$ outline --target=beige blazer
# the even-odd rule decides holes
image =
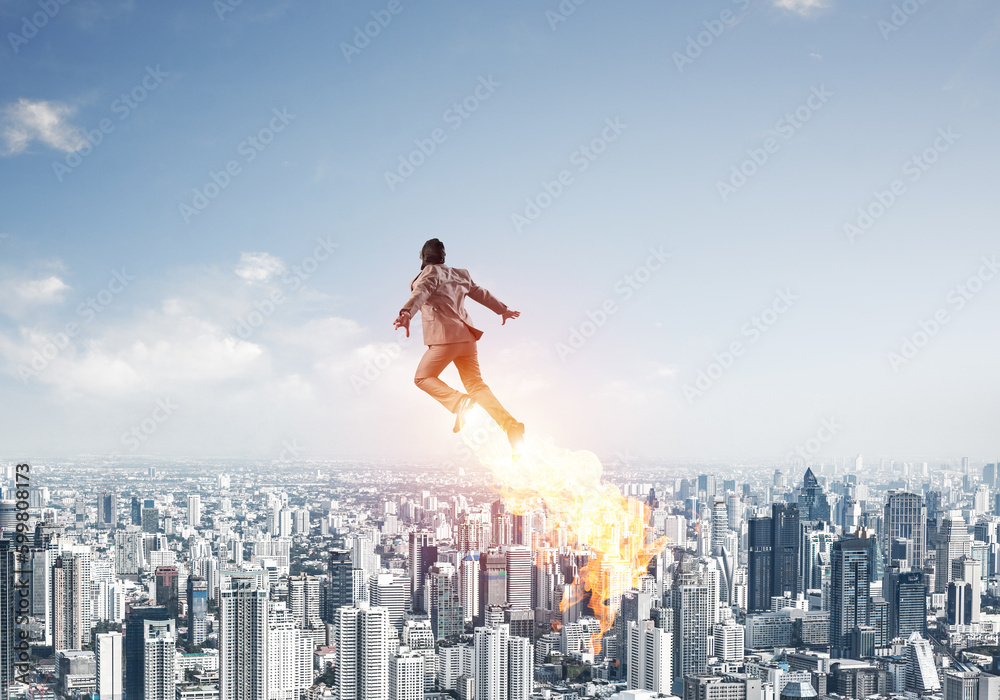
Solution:
[[[467,296],[501,315],[509,309],[488,291],[476,285],[467,270],[454,268],[442,264],[426,266],[411,284],[411,295],[402,309],[414,316],[414,310],[419,309],[421,313],[424,344],[432,345],[479,340],[484,332],[473,326],[470,318],[464,307],[464,300]]]

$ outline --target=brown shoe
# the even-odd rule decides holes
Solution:
[[[453,432],[456,433],[460,432],[464,426],[467,413],[475,404],[474,400],[468,395],[463,395],[460,399],[458,407],[456,411],[456,417]]]

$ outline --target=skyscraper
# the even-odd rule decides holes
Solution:
[[[678,585],[671,589],[671,606],[674,612],[674,655],[673,672],[675,677],[700,674],[706,672],[708,656],[708,637],[712,628],[710,616],[710,596],[709,587],[693,579],[680,580]]]
[[[965,521],[958,512],[950,512],[942,520],[937,532],[937,548],[935,568],[935,592],[947,592],[949,583],[953,580],[952,561],[972,554],[972,542]]]
[[[475,700],[504,700],[508,699],[509,667],[508,642],[510,638],[508,625],[503,624],[493,626],[476,628],[474,636],[474,654]]]
[[[510,636],[507,643],[508,665],[508,699],[513,700],[529,700],[533,690],[533,671],[534,667],[533,646],[527,638],[515,636]]]
[[[850,656],[850,633],[854,628],[869,625],[870,584],[868,570],[869,559],[866,539],[853,538],[835,542],[832,549],[830,608],[830,634],[831,656],[835,658],[845,658]]]
[[[748,523],[748,595],[747,608],[749,612],[770,611],[771,585],[772,575],[771,571],[773,559],[772,555],[771,518],[751,518]]]
[[[923,569],[926,554],[926,538],[927,509],[920,495],[908,492],[890,491],[884,509],[884,536],[881,544],[887,560],[890,544],[900,538],[911,541],[906,564],[910,570]]]
[[[130,700],[145,700],[145,652],[144,633],[146,621],[165,621],[169,620],[166,608],[162,606],[138,605],[131,608],[126,619],[126,632],[124,640],[125,664],[125,680],[124,684],[125,696]]]
[[[116,529],[118,524],[117,515],[117,499],[115,491],[101,491],[98,498],[97,517],[97,522],[98,528],[105,529]]]
[[[268,632],[268,622],[266,571],[227,571],[222,573],[222,582],[220,594],[220,700],[268,700],[267,646]]]
[[[329,557],[329,578],[327,583],[326,602],[324,617],[325,621],[332,622],[335,618],[337,609],[346,606],[353,606],[355,602],[352,551],[344,549],[331,549]]]
[[[189,527],[197,528],[201,526],[201,497],[197,494],[189,494],[187,500],[187,519]]]
[[[514,608],[525,609],[532,609],[532,551],[526,546],[510,546],[505,548],[507,579],[507,603]]]
[[[187,590],[188,642],[192,645],[200,645],[206,640],[206,624],[208,593],[207,579],[198,576],[190,575],[187,581]]]
[[[431,566],[427,573],[424,591],[427,598],[431,625],[436,639],[441,640],[456,636],[464,632],[464,617],[460,601],[458,576],[452,563],[438,562]]]
[[[369,598],[371,606],[385,608],[388,612],[390,624],[399,632],[402,630],[405,616],[410,607],[410,582],[405,578],[397,579],[392,573],[383,573],[370,577]],[[356,601],[356,605],[363,601]]]
[[[124,664],[123,635],[118,632],[110,632],[96,635],[95,651],[96,663],[96,694],[103,700],[123,700],[123,678]]]
[[[339,608],[337,616],[337,657],[335,671],[334,697],[338,700],[388,700],[388,694],[390,625],[389,612],[386,608],[370,606],[362,601],[355,606]]]
[[[789,592],[794,599],[800,591],[799,562],[799,546],[800,542],[798,505],[775,503],[772,507],[772,516],[771,520],[772,536],[771,544],[773,557],[771,588],[771,595],[780,596]]]
[[[801,521],[820,521],[829,522],[831,517],[830,508],[826,495],[812,471],[811,468],[807,468],[803,479],[803,483],[798,500]]]
[[[669,695],[672,682],[672,634],[666,630],[657,628],[652,620],[646,619],[638,622],[630,621],[628,625],[628,650],[627,689],[632,690],[647,690]]]
[[[389,661],[388,690],[388,700],[424,700],[424,678],[425,656],[412,651],[406,651],[401,648],[398,652],[390,656]]]
[[[70,650],[82,648],[83,618],[83,578],[82,563],[80,559],[70,554],[64,554],[56,559],[52,572],[53,600],[52,630],[55,650]]]
[[[479,562],[480,566],[479,579],[479,608],[475,620],[476,626],[482,626],[485,622],[485,612],[489,606],[504,606],[507,601],[507,558],[501,549],[492,547],[480,555]]]
[[[144,666],[143,683],[144,687],[143,696],[144,700],[174,700],[175,692],[176,660],[176,621],[172,619],[163,621],[147,620],[143,621],[143,644],[144,648],[143,659]]]
[[[885,580],[884,591],[885,597],[889,604],[889,639],[908,638],[914,631],[924,634],[926,626],[926,602],[927,590],[923,571],[904,571],[894,566],[888,570]]]
[[[289,611],[299,628],[321,628],[320,609],[319,578],[302,573],[304,574],[288,578],[288,605]]]
[[[713,498],[711,526],[711,554],[714,556],[720,556],[725,543],[725,539],[726,535],[729,531],[729,517],[724,499],[720,497]]]
[[[414,611],[428,612],[423,595],[423,589],[427,571],[437,559],[437,549],[433,532],[416,531],[409,534],[408,566],[411,588],[411,598]]]
[[[156,591],[156,604],[166,607],[169,617],[176,619],[178,613],[179,581],[179,573],[176,566],[160,566],[155,569]]]
[[[268,677],[268,700],[300,700],[312,684],[313,678],[312,668],[313,640],[300,626],[299,620],[283,603],[271,603],[269,608],[267,661]]]

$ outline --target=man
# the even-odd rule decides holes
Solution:
[[[394,329],[404,328],[408,337],[411,318],[417,309],[421,312],[424,341],[428,348],[418,366],[415,376],[415,384],[456,415],[454,433],[463,428],[467,411],[478,402],[506,433],[516,456],[523,442],[524,425],[515,420],[502,406],[481,377],[476,344],[484,333],[473,326],[464,306],[464,300],[468,296],[501,316],[503,326],[508,319],[518,318],[521,313],[509,309],[489,292],[474,283],[467,270],[445,266],[445,245],[435,237],[425,243],[420,254],[422,265],[420,274],[411,282],[411,294],[394,323]],[[462,394],[439,379],[439,375],[450,363],[454,363],[468,394]]]

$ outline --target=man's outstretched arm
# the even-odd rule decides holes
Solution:
[[[404,328],[406,332],[406,337],[409,337],[409,325],[413,315],[421,307],[437,285],[436,271],[435,266],[427,266],[413,282],[411,294],[394,321],[394,329]]]
[[[508,319],[518,318],[520,314],[518,311],[512,311],[487,290],[477,285],[473,281],[468,296],[474,300],[490,309],[502,317],[502,326]]]

